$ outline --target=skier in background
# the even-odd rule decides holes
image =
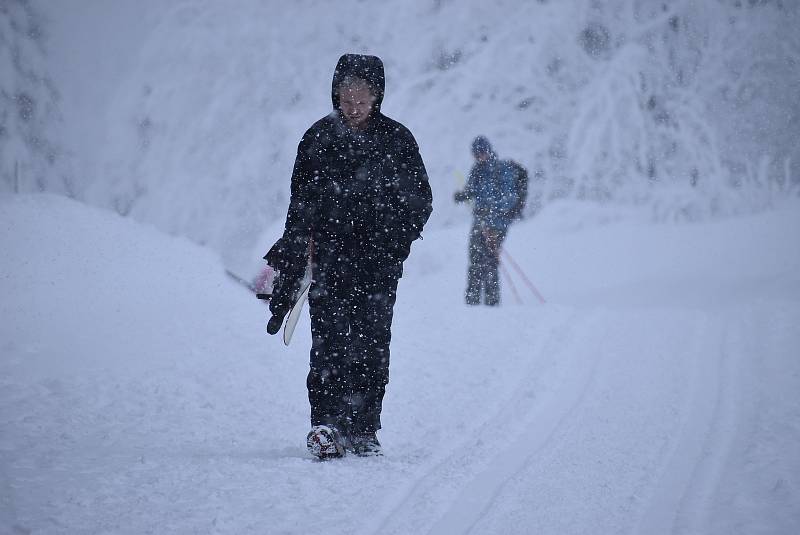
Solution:
[[[480,305],[482,296],[484,305],[495,306],[500,305],[500,291],[498,270],[502,245],[512,221],[521,216],[524,199],[518,190],[518,171],[512,163],[498,159],[487,138],[479,135],[472,143],[472,151],[475,161],[464,189],[455,193],[454,199],[457,203],[473,201],[473,222],[469,237],[469,261],[467,287],[465,293],[465,300],[468,305]],[[527,183],[527,173],[525,173],[525,183]]]
[[[291,181],[291,196],[284,232],[265,257],[270,265],[279,271],[304,266],[311,249],[312,283],[309,300],[313,341],[307,382],[312,428],[307,437],[308,450],[320,458],[343,456],[348,450],[360,455],[380,455],[382,450],[376,434],[381,427],[380,417],[388,376],[392,316],[398,281],[413,241],[419,237],[432,209],[432,196],[426,170],[413,135],[406,127],[380,113],[385,85],[383,62],[376,56],[345,54],[339,60],[333,76],[332,92],[333,112],[312,125],[300,141]]]

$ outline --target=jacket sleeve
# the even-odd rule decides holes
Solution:
[[[477,172],[477,166],[473,165],[470,171],[468,179],[464,189],[464,193],[467,200],[475,200],[476,196]]]
[[[400,165],[401,170],[398,195],[401,209],[400,227],[397,231],[396,240],[398,250],[396,255],[402,262],[408,255],[411,243],[421,236],[422,230],[432,211],[432,194],[426,169],[416,141],[410,131],[405,130]]]
[[[315,205],[313,197],[313,184],[315,177],[315,173],[310,164],[310,153],[313,149],[312,142],[314,135],[307,132],[299,143],[291,180],[291,196],[285,225],[284,236],[293,238],[306,237],[310,234],[315,212]]]
[[[468,179],[462,190],[456,191],[454,195],[454,201],[457,203],[461,203],[469,201],[474,200],[475,196],[475,167],[474,165],[470,171]]]
[[[290,201],[282,237],[275,243],[265,257],[269,265],[279,270],[285,270],[307,262],[307,252],[315,210],[312,192],[312,187],[314,175],[309,163],[309,154],[312,136],[309,131],[304,136],[299,145],[291,179],[291,190]]]

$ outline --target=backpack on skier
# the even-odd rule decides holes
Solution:
[[[518,162],[509,159],[505,161],[506,165],[513,171],[515,188],[517,195],[518,202],[509,212],[509,217],[513,220],[522,219],[528,193],[528,185],[529,179],[527,169]]]

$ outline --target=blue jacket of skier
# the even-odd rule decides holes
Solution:
[[[473,152],[476,156],[483,155],[482,159],[478,158],[471,170],[462,198],[473,201],[473,216],[486,226],[493,229],[505,231],[513,220],[512,210],[518,202],[518,196],[516,190],[514,169],[506,162],[499,159],[486,138],[478,136],[473,145]]]

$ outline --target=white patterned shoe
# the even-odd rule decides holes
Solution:
[[[335,428],[323,425],[313,426],[307,437],[307,446],[310,453],[320,459],[338,458],[345,456],[345,448],[340,435]]]

